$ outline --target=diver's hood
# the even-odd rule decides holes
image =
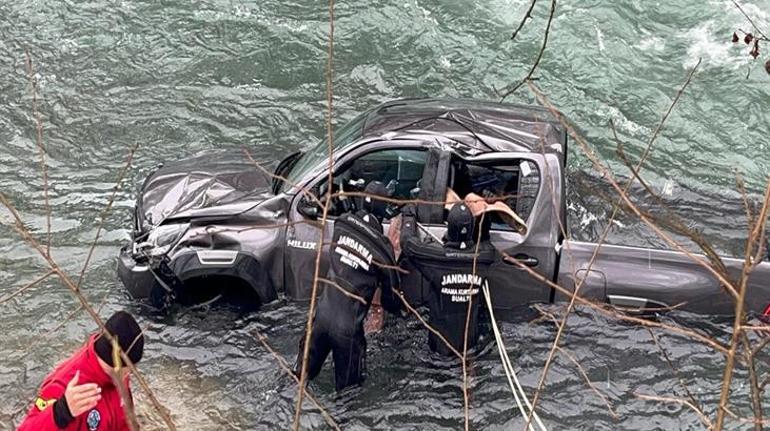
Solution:
[[[201,217],[217,217],[241,214],[273,196],[271,189],[271,177],[257,167],[241,151],[232,151],[228,153],[210,154],[189,158],[164,165],[149,176],[143,186],[137,206],[137,215],[142,220],[141,227],[157,226],[168,220],[175,219],[187,219]],[[271,171],[273,166],[271,164],[264,169]]]

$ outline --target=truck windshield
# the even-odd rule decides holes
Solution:
[[[288,181],[284,181],[281,191],[285,191],[302,180],[306,173],[310,171],[326,160],[328,156],[328,148],[327,139],[323,139],[321,142],[305,152],[301,158],[297,162],[287,176]],[[332,146],[335,153],[345,148],[360,138],[363,132],[363,127],[369,112],[365,112],[355,118],[340,129],[335,132]]]

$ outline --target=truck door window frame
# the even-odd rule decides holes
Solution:
[[[344,154],[334,162],[332,169],[332,176],[333,178],[342,173],[352,165],[355,161],[372,153],[387,151],[414,151],[422,153],[425,155],[423,163],[428,163],[428,147],[418,142],[414,142],[392,145],[383,144],[383,141],[376,141],[356,148]],[[322,184],[328,180],[328,171],[324,169],[320,173],[306,183],[302,188],[310,193],[315,193]],[[298,193],[295,197],[292,207],[295,207],[297,202],[302,198],[303,193]],[[330,214],[326,217],[331,220],[335,219],[340,215],[334,215]],[[387,219],[382,222],[387,224]]]
[[[522,157],[476,161],[472,160],[468,161],[458,157],[453,160],[452,170],[447,185],[462,197],[472,192],[484,197],[506,196],[517,195],[506,199],[500,200],[522,217],[528,224],[534,210],[537,199],[540,195],[543,176],[539,167],[535,161]],[[492,176],[516,172],[516,174],[511,174],[505,183],[516,182],[512,190],[507,190],[507,183],[502,190],[497,190],[493,193],[483,193],[488,190],[473,190],[473,177],[468,168],[465,180],[469,183],[465,185],[466,191],[457,186],[458,172],[455,165],[458,161],[466,166],[475,169],[489,171]],[[504,222],[499,215],[492,212],[491,216],[496,218],[492,221],[491,230],[515,232],[515,228]],[[528,188],[528,195],[520,196],[524,188]],[[523,204],[528,206],[526,212],[520,211]],[[528,181],[522,185],[523,179]],[[500,184],[494,184],[498,189]],[[522,174],[527,169],[528,173]],[[477,178],[484,177],[480,174]],[[527,202],[522,199],[529,199]]]

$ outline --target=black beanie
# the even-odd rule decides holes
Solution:
[[[366,195],[361,198],[360,209],[372,214],[379,219],[387,217],[387,211],[388,203],[382,199],[378,199],[375,197],[389,197],[390,193],[386,186],[381,181],[372,181],[365,187],[364,192]]]
[[[118,311],[109,318],[105,324],[106,331],[116,337],[120,347],[134,364],[138,363],[142,359],[144,344],[144,337],[141,329],[132,315],[124,311]],[[114,366],[113,357],[113,349],[110,341],[104,334],[100,334],[94,344],[94,349],[98,357],[110,366]]]
[[[458,202],[451,208],[447,217],[447,240],[451,243],[456,243],[461,244],[461,248],[466,248],[474,243],[474,237],[475,219],[469,208],[462,202]]]

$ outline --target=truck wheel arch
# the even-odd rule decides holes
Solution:
[[[262,263],[251,254],[239,251],[232,263],[209,263],[201,262],[196,251],[192,250],[175,257],[172,262],[171,266],[182,282],[186,283],[195,279],[219,277],[237,279],[250,286],[263,305],[278,298],[277,292],[271,281],[267,270]]]

